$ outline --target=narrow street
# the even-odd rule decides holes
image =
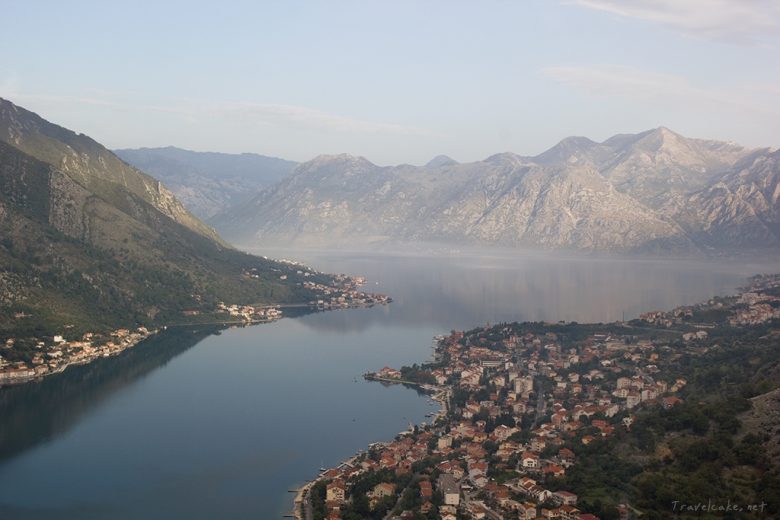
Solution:
[[[537,384],[537,394],[536,413],[534,421],[534,425],[538,425],[540,420],[544,414],[546,410],[546,402],[544,398],[545,395],[542,387],[541,389],[541,384]]]

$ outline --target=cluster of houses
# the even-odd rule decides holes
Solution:
[[[666,328],[676,325],[680,325],[693,318],[694,308],[690,306],[685,306],[683,307],[678,307],[670,311],[652,311],[644,313],[640,315],[640,320]]]
[[[430,482],[419,489],[433,489],[446,497],[437,510],[438,518],[455,519],[459,511],[472,518],[511,518],[592,519],[596,517],[577,509],[577,496],[570,492],[550,489],[548,484],[564,476],[577,460],[571,443],[585,445],[613,435],[617,428],[631,429],[633,409],[641,405],[672,406],[682,401],[675,394],[687,384],[683,379],[664,380],[659,364],[674,353],[667,345],[606,334],[595,334],[566,348],[555,333],[523,333],[508,326],[503,329],[485,327],[469,333],[457,332],[439,340],[435,357],[442,361],[428,367],[439,391],[467,395],[461,403],[449,402],[451,413],[431,427],[381,446],[374,459],[367,457],[355,464],[322,476],[332,480],[336,501],[329,501],[329,518],[339,518],[339,511],[349,499],[350,482],[358,475],[387,468],[401,474],[426,461],[433,461]],[[372,505],[388,496],[400,496],[392,481],[371,491]],[[402,372],[386,366],[372,375],[380,379],[401,380]],[[434,509],[433,502],[421,499],[418,512],[425,513]],[[423,480],[430,474],[420,473]],[[623,505],[626,517],[629,509]]]
[[[550,412],[550,421],[540,426],[540,434],[548,437],[547,432],[570,433],[592,423],[592,419],[597,413],[609,419],[644,402],[656,404],[661,396],[679,391],[685,384],[684,380],[665,381],[657,363],[663,355],[673,353],[669,346],[646,340],[627,342],[625,337],[596,333],[575,347],[563,348],[555,333],[518,335],[508,331],[499,349],[462,343],[459,334],[449,338],[444,346],[449,363],[432,371],[437,380],[453,383],[463,389],[477,390],[486,384],[492,391],[487,400],[466,402],[462,414],[467,419],[483,411],[493,418],[503,415],[520,416],[532,409],[538,414]],[[536,382],[543,378],[550,386],[536,403],[531,399],[532,394],[539,396]],[[609,432],[609,428],[601,428],[602,433]]]
[[[61,372],[71,365],[85,364],[98,358],[113,356],[137,344],[156,332],[147,330],[144,326],[133,330],[122,328],[113,331],[106,336],[90,332],[84,334],[79,340],[67,340],[61,335],[35,341],[35,352],[29,362],[20,361],[12,363],[7,362],[2,356],[3,349],[13,349],[17,340],[13,338],[6,339],[0,348],[0,385],[16,384],[26,382],[52,374]]]
[[[713,323],[706,324],[692,322],[696,312],[712,310],[728,309],[730,314],[728,321],[729,326],[750,326],[763,324],[780,318],[780,276],[765,276],[756,278],[750,288],[737,296],[715,299],[692,306],[679,307],[669,311],[654,311],[642,314],[639,318],[648,323],[668,328],[678,325],[685,324],[698,329],[715,327]],[[687,333],[683,336],[685,341],[694,341],[708,338],[706,332],[701,330]]]
[[[375,444],[370,451],[355,460],[323,473],[320,478],[327,479],[326,494],[327,519],[334,520],[341,518],[341,511],[348,499],[350,483],[361,475],[387,469],[393,476],[411,475],[413,466],[424,461],[432,461],[431,456],[453,455],[458,451],[451,448],[451,437],[439,437],[433,430],[413,432],[407,434],[392,442]],[[417,511],[423,514],[434,512],[441,518],[448,520],[456,520],[464,491],[474,488],[468,484],[468,474],[462,462],[452,457],[428,466],[426,471],[409,487],[416,496],[419,504]],[[399,498],[404,491],[394,482],[378,482],[366,494],[371,508],[389,498],[392,503]],[[387,518],[411,518],[415,512],[408,510]],[[440,504],[434,506],[434,493],[439,493]],[[438,475],[435,479],[431,476],[434,472]]]
[[[300,285],[318,294],[318,299],[308,302],[311,308],[319,310],[330,310],[346,308],[367,307],[379,304],[388,304],[392,299],[385,295],[359,291],[358,288],[364,285],[366,280],[361,276],[349,276],[341,274],[332,276],[332,285],[318,282],[314,280],[304,280]],[[313,276],[323,274],[309,268],[298,262],[286,259],[277,260],[292,267],[298,267],[296,274],[305,278],[309,278]],[[245,277],[260,278],[259,273],[255,268],[244,273]],[[288,280],[288,274],[280,274],[279,279]]]
[[[356,498],[351,493],[352,483],[365,474],[385,470],[396,476],[409,475],[415,467],[419,471],[409,488],[417,497],[415,510],[404,510],[386,518],[393,519],[413,518],[416,513],[428,514],[433,512],[443,520],[456,520],[460,513],[475,519],[491,518],[562,519],[592,520],[598,517],[576,509],[577,495],[566,491],[549,491],[541,481],[560,477],[575,461],[575,454],[563,447],[553,457],[543,458],[536,452],[522,451],[522,444],[509,440],[520,429],[501,425],[488,434],[485,430],[485,421],[461,421],[448,431],[441,425],[410,433],[391,442],[374,445],[369,452],[324,473],[319,477],[327,481],[325,502],[328,520],[340,519],[345,505]],[[515,460],[517,477],[499,484],[488,476],[490,455],[483,445],[487,440],[499,445],[495,455],[502,461]],[[366,494],[372,508],[388,497],[393,504],[405,490],[389,479],[373,486]]]
[[[372,306],[378,304],[388,304],[392,299],[385,295],[363,292],[357,289],[365,284],[365,278],[361,276],[350,276],[342,275],[331,276],[332,285],[318,282],[313,280],[304,280],[300,285],[318,294],[320,298],[309,302],[309,306],[314,309],[323,310]],[[323,274],[308,267],[298,262],[286,259],[277,261],[292,267],[298,267],[295,273],[304,279]],[[244,276],[252,278],[261,278],[259,271],[254,268],[244,272]],[[289,275],[279,270],[279,280],[287,280]]]
[[[742,294],[739,299],[740,307],[736,310],[735,315],[731,317],[729,321],[732,326],[745,325],[757,325],[765,323],[775,319],[780,319],[780,296],[763,292],[758,292],[750,291]],[[780,287],[780,281],[769,285],[770,288],[776,288]]]
[[[363,278],[353,278],[353,282],[344,286],[334,287],[310,281],[303,282],[303,286],[308,289],[315,291],[321,295],[319,299],[309,302],[310,307],[320,310],[325,310],[360,307],[370,307],[377,304],[382,305],[388,304],[392,301],[390,297],[381,294],[364,292],[356,289],[357,286],[363,283]]]
[[[277,320],[282,317],[282,311],[278,307],[272,306],[261,306],[239,305],[236,304],[228,305],[220,301],[217,306],[217,312],[229,314],[232,317],[240,319],[247,322],[268,322]]]
[[[306,276],[323,275],[323,272],[315,270],[303,263],[298,261],[284,258],[278,259],[272,259],[264,255],[261,257],[266,260],[272,260],[278,263],[284,264],[292,268],[297,268],[296,274]],[[337,275],[327,275],[333,277],[336,283],[340,285],[351,284],[361,285],[365,283],[365,278],[360,276],[351,276],[343,274]],[[258,273],[257,269],[254,268],[247,272],[252,273]]]
[[[299,267],[301,268],[296,270],[296,274],[305,278],[317,275],[319,273],[311,269],[300,263],[288,260],[276,260],[280,263],[284,263],[292,267]],[[251,268],[243,273],[244,276],[249,278],[260,279],[264,277],[257,268]],[[280,274],[278,279],[285,280],[288,278],[288,274]],[[281,270],[275,269],[276,272],[282,272]],[[268,256],[263,258],[268,259]]]
[[[399,380],[403,377],[401,371],[387,366],[374,373],[375,378],[382,379],[395,380]]]

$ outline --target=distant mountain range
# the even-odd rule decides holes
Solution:
[[[203,152],[195,152],[174,147],[159,148],[122,149],[113,151],[122,160],[162,181],[188,209],[201,219],[208,219],[247,200],[264,188],[278,181],[291,172],[297,163],[277,158],[248,153],[234,154]]]
[[[242,245],[273,244],[327,246],[395,241],[434,241],[577,250],[689,254],[774,249],[780,245],[780,152],[772,149],[748,149],[732,143],[686,138],[664,127],[637,134],[617,135],[599,144],[584,137],[569,137],[535,158],[507,153],[498,154],[481,161],[463,164],[441,155],[422,167],[407,165],[380,167],[363,158],[346,155],[321,156],[297,166],[292,173],[249,200],[210,220],[227,239]]]
[[[73,324],[78,329],[105,326],[181,322],[183,309],[209,308],[219,301],[231,303],[302,302],[313,296],[300,285],[305,279],[295,267],[242,253],[223,241],[214,230],[192,215],[162,183],[125,163],[93,139],[51,123],[9,101],[0,99],[0,331],[34,335]]]

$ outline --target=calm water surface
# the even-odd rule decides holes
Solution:
[[[220,331],[173,329],[115,358],[72,369],[37,384],[0,389],[0,519],[9,518],[278,518],[292,509],[292,495],[286,491],[315,476],[321,466],[331,466],[374,441],[390,439],[412,421],[418,423],[434,408],[413,390],[364,382],[360,376],[365,370],[424,361],[430,356],[432,336],[452,330],[509,320],[613,321],[636,316],[645,310],[667,308],[734,291],[752,273],[780,270],[779,265],[563,259],[528,255],[479,255],[437,256],[338,254],[278,251],[274,255],[304,261],[321,270],[366,275],[369,289],[388,293],[395,299],[391,306],[313,314],[259,326]]]

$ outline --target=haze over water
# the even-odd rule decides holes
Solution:
[[[395,299],[391,306],[320,313],[211,335],[207,331],[171,330],[115,358],[69,369],[40,383],[0,390],[0,518],[278,518],[292,508],[290,489],[315,476],[321,466],[332,466],[373,441],[389,440],[411,421],[419,423],[435,408],[411,389],[366,382],[359,376],[367,370],[425,361],[430,357],[432,336],[450,331],[511,320],[617,321],[653,309],[665,309],[733,292],[751,273],[777,271],[777,265],[744,262],[738,263],[556,258],[539,255],[462,253],[456,256],[396,254],[390,255],[273,251],[264,253],[305,261],[319,270],[367,276],[367,290],[388,293]]]

